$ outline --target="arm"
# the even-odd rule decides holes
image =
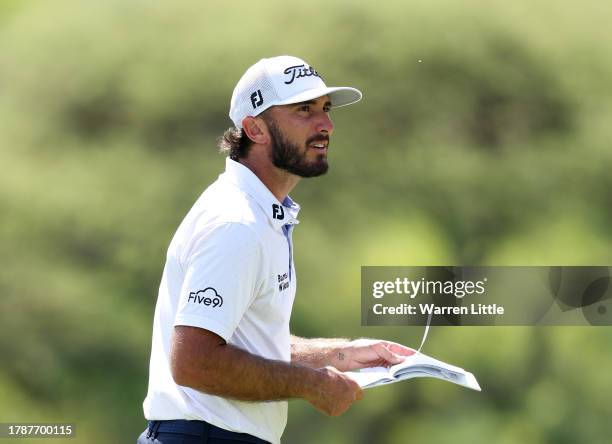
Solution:
[[[403,361],[405,357],[413,354],[415,350],[393,342],[370,339],[349,340],[345,339],[325,339],[321,338],[313,339],[302,338],[295,336],[291,336],[291,361],[315,368],[331,366],[341,371],[347,371],[370,367],[395,365]]]
[[[331,416],[341,415],[356,400],[361,399],[363,393],[356,382],[332,368],[314,369],[303,365],[265,359],[226,343],[221,337],[207,330],[195,327],[176,326],[173,340],[171,356],[171,368],[174,381],[179,385],[189,387],[213,395],[248,401],[264,401],[294,398],[304,398],[321,411]]]

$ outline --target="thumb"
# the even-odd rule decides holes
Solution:
[[[392,364],[398,364],[404,361],[404,357],[393,352],[385,345],[381,343],[378,354],[389,363]]]

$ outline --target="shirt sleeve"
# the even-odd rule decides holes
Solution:
[[[226,223],[212,228],[194,242],[184,262],[186,266],[185,275],[180,294],[178,307],[174,322],[174,326],[181,325],[198,327],[214,332],[228,342],[244,314],[252,302],[260,285],[259,280],[262,264],[262,251],[259,239],[252,229],[242,223]]]

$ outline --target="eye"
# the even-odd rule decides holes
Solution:
[[[307,104],[303,104],[305,105],[301,105],[298,107],[298,111],[310,112],[311,108],[311,106]]]
[[[325,111],[323,112],[329,113],[331,110],[331,105],[325,105],[323,109]]]

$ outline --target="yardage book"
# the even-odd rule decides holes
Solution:
[[[368,368],[353,372],[346,372],[344,373],[353,379],[364,389],[397,382],[402,380],[420,377],[431,377],[443,380],[475,390],[481,391],[479,384],[472,373],[468,372],[463,369],[432,358],[419,352],[409,356],[401,363],[388,368],[382,367],[376,367]]]

